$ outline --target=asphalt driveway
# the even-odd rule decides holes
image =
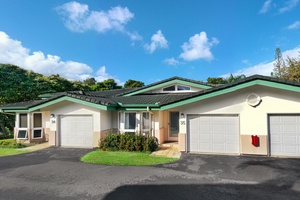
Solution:
[[[239,156],[228,156],[206,155],[184,154],[180,160],[174,163],[147,167],[129,167],[94,165],[81,163],[79,158],[92,150],[82,149],[50,148],[22,155],[4,157],[0,157],[0,200],[13,199],[106,199],[132,199],[213,199],[300,199],[300,159]]]

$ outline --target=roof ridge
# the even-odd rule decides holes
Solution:
[[[128,94],[132,92],[136,92],[136,91],[151,87],[157,85],[170,81],[175,80],[177,80],[175,79],[185,81],[193,83],[200,84],[208,86],[212,86],[202,81],[192,80],[194,79],[189,79],[177,76],[173,76],[173,77],[165,79],[149,84],[142,87],[137,88],[132,90],[132,91],[125,92],[125,93],[119,95],[124,95]]]

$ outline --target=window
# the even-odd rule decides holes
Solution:
[[[165,88],[163,88],[163,91],[171,91],[169,92],[174,91],[186,91],[191,90],[191,88],[187,86],[181,85],[173,85]]]
[[[42,114],[40,113],[34,113],[33,116],[33,138],[42,138]]]
[[[177,88],[178,91],[183,90],[190,90],[190,87],[181,85],[178,85]]]
[[[126,112],[125,115],[125,131],[135,131],[136,125],[136,113],[134,113]]]
[[[19,117],[19,128],[27,128],[27,114],[20,114]]]
[[[17,137],[19,139],[27,139],[27,123],[28,121],[27,114],[19,114],[19,127]]]
[[[175,85],[172,86],[164,88],[163,87],[163,91],[175,91],[176,90]]]
[[[143,112],[142,115],[142,128],[143,132],[146,131],[150,131],[151,126],[150,113],[148,112]]]
[[[17,138],[20,139],[27,139],[27,128],[26,130],[22,129],[19,129],[18,132]]]

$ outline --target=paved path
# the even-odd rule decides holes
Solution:
[[[163,144],[159,146],[159,147],[156,151],[152,152],[151,156],[158,156],[165,157],[176,158],[180,158],[181,154],[181,153],[178,149],[178,143],[166,143],[168,144]],[[18,150],[27,150],[34,151],[43,149],[48,148],[50,147],[48,143],[47,142],[39,144],[38,144],[24,148]]]
[[[276,199],[299,199],[300,193],[300,159],[285,159],[261,157],[201,155],[189,154],[183,154],[180,160],[176,162],[162,165],[139,167],[110,166],[85,164],[80,162],[80,157],[93,150],[89,149],[68,149],[51,147],[41,150],[14,156],[0,157],[0,200],[37,199],[49,200],[56,199],[103,199],[107,200],[116,199],[128,200],[143,199],[171,199],[231,199]]]

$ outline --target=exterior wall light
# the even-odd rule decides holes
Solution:
[[[184,113],[181,113],[181,118],[184,118]]]
[[[52,113],[51,115],[50,113],[50,117],[53,118],[55,117],[55,114]]]

